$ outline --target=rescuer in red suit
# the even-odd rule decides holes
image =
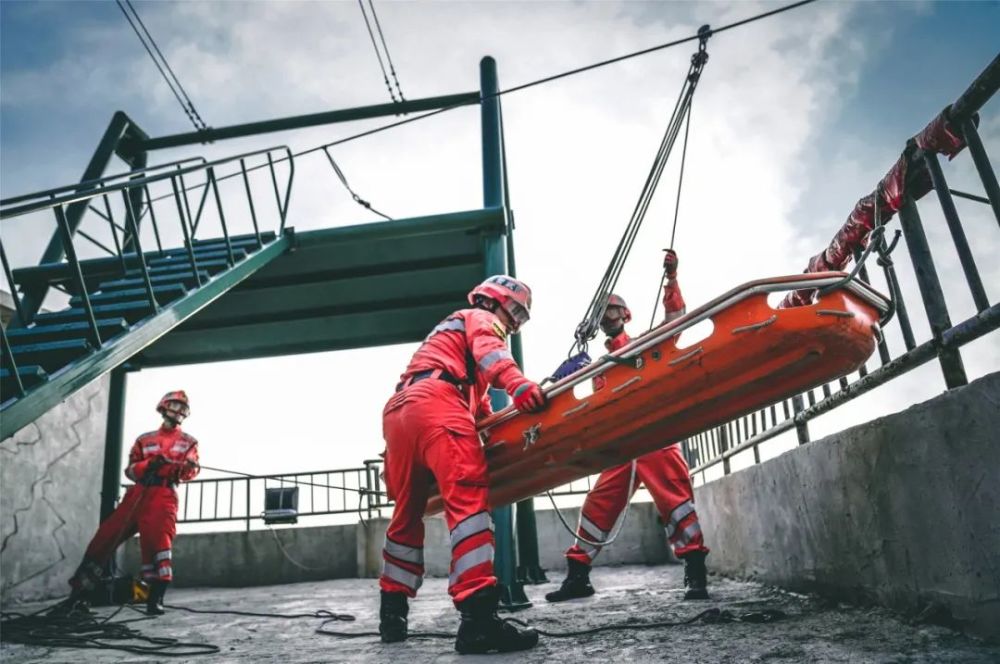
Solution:
[[[537,412],[546,406],[542,389],[523,375],[507,347],[507,334],[517,332],[530,317],[531,291],[525,284],[509,276],[492,276],[468,294],[469,307],[454,312],[434,327],[414,354],[383,411],[383,431],[386,444],[385,474],[388,492],[396,503],[385,539],[381,579],[380,635],[384,643],[407,639],[408,597],[414,597],[423,580],[424,509],[434,481],[442,498],[451,541],[449,593],[462,616],[455,647],[460,654],[531,649],[539,641],[537,632],[500,621],[496,613],[500,595],[493,567],[494,542],[493,525],[488,505],[488,471],[475,420],[491,413],[488,388],[505,389],[520,412]]]
[[[665,528],[668,542],[685,565],[686,599],[708,599],[705,559],[709,551],[704,542],[693,500],[693,490],[688,466],[677,442],[662,449],[639,457],[636,461],[636,483],[630,487],[631,462],[602,471],[594,488],[588,493],[582,508],[578,534],[581,538],[566,553],[569,571],[560,588],[546,595],[547,600],[554,602],[591,596],[595,591],[589,580],[590,565],[602,548],[586,542],[601,542],[607,539],[623,510],[640,483],[644,484],[654,500]],[[604,344],[610,353],[631,342],[623,326],[631,319],[631,313],[621,296],[611,295],[601,322],[601,329],[608,336]],[[678,258],[675,252],[668,250],[664,259],[664,266],[667,278],[663,298],[666,322],[684,315],[686,308],[677,279]],[[604,389],[604,376],[598,376],[594,382],[594,390]]]
[[[166,393],[156,407],[163,419],[160,429],[140,435],[130,450],[125,476],[136,483],[129,487],[117,508],[102,522],[87,548],[82,562],[69,582],[72,588],[69,605],[74,605],[99,582],[104,567],[119,545],[138,532],[140,537],[143,578],[150,586],[146,611],[151,615],[163,614],[163,597],[172,579],[171,546],[176,530],[178,500],[175,488],[178,483],[193,479],[200,471],[197,442],[194,437],[182,431],[180,425],[190,413],[188,397],[182,390]]]

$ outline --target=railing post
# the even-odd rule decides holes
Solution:
[[[982,312],[989,308],[990,304],[956,208],[939,161],[937,154],[924,152],[923,158],[929,172],[945,218],[954,243],[969,287],[978,312]]]
[[[62,234],[67,261],[73,270],[75,281],[79,290],[89,328],[89,335],[95,349],[101,348],[102,342],[89,296],[85,279],[72,240],[72,233],[62,205],[57,205],[54,209],[58,227]]]
[[[717,433],[720,444],[720,450],[721,454],[725,454],[728,450],[730,446],[728,432],[725,425],[717,427]],[[730,474],[731,470],[730,458],[727,456],[723,458],[723,463],[724,475]]]
[[[249,532],[251,528],[251,478],[247,477],[246,480],[246,531]]]
[[[978,172],[998,224],[1000,224],[1000,186],[974,122],[971,117],[963,121],[962,128],[963,134],[976,168]]]
[[[936,342],[940,342],[943,333],[952,326],[943,293],[920,217],[914,201],[907,194],[898,213],[922,298],[933,338]],[[957,349],[940,348],[937,353],[946,385],[950,389],[967,384],[967,379],[961,357]]]
[[[799,446],[810,442],[810,437],[808,427],[808,423],[804,421],[800,422],[796,418],[795,426]],[[797,417],[804,409],[804,402],[801,394],[797,394],[792,397],[793,417]]]

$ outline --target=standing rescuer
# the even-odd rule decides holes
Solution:
[[[69,582],[72,590],[69,602],[71,606],[80,600],[99,583],[103,568],[120,544],[139,532],[143,579],[150,587],[146,611],[152,615],[163,614],[163,597],[172,579],[172,541],[175,536],[178,500],[175,488],[178,483],[193,479],[200,471],[197,442],[194,437],[182,431],[180,425],[190,413],[189,399],[183,390],[166,393],[156,407],[163,419],[160,429],[140,435],[130,450],[126,477],[135,482],[126,492],[118,507],[102,522],[87,548],[82,562]]]
[[[435,480],[444,504],[445,518],[450,531],[452,553],[448,588],[461,617],[455,648],[460,654],[528,650],[538,643],[538,633],[501,621],[496,614],[500,594],[493,568],[494,540],[493,525],[488,506],[488,473],[483,450],[476,429],[476,419],[491,414],[488,388],[505,389],[520,412],[537,412],[545,407],[545,395],[539,386],[522,375],[507,346],[507,333],[516,333],[530,317],[531,291],[525,284],[509,276],[491,276],[469,293],[470,308],[458,310],[434,327],[411,359],[383,413],[387,490],[396,503],[384,544],[381,584],[380,635],[386,644],[407,639],[408,597],[414,597],[422,582],[424,527],[422,519],[432,485]]]
[[[693,500],[693,490],[688,466],[677,442],[662,449],[640,457],[635,461],[637,482],[629,487],[632,471],[630,462],[601,472],[595,487],[588,493],[582,508],[577,542],[567,550],[568,575],[559,589],[546,595],[547,601],[556,602],[591,596],[595,591],[589,580],[590,566],[602,547],[587,543],[605,541],[640,482],[648,488],[664,524],[668,541],[675,553],[685,564],[686,599],[708,599],[705,559],[709,551],[704,542]],[[631,341],[623,326],[631,320],[631,314],[623,298],[611,294],[601,324],[601,329],[607,336],[605,346],[610,351],[618,350]],[[664,287],[663,302],[666,322],[684,315],[686,308],[677,279],[678,258],[674,250],[667,250],[664,260],[667,281]],[[594,390],[604,389],[603,375],[594,380]]]

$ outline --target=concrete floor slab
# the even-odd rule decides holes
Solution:
[[[591,598],[555,605],[546,603],[543,597],[556,583],[526,589],[535,606],[515,616],[548,631],[568,631],[627,621],[642,622],[682,620],[714,605],[738,614],[766,608],[780,609],[789,615],[784,621],[767,624],[704,624],[639,631],[609,632],[577,638],[543,638],[538,648],[526,653],[476,658],[477,662],[623,661],[716,662],[998,662],[1000,649],[942,627],[908,624],[887,610],[834,605],[816,598],[789,594],[756,584],[712,577],[712,601],[681,602],[683,571],[678,565],[595,568],[592,579],[599,593]],[[213,643],[222,649],[221,654],[179,661],[244,662],[445,662],[458,660],[451,639],[413,639],[401,644],[383,645],[375,638],[343,639],[316,634],[320,619],[282,620],[225,615],[202,615],[173,610],[165,616],[136,624],[148,636],[169,636],[192,642]],[[378,587],[373,579],[349,579],[244,589],[196,589],[171,591],[167,602],[199,609],[228,609],[286,613],[305,612],[323,608],[357,616],[354,623],[331,623],[330,630],[369,631],[377,629]],[[413,631],[454,632],[458,618],[446,594],[446,579],[427,579],[419,598],[411,603],[410,626]],[[113,652],[46,648],[4,644],[0,656],[4,662],[138,662],[161,661],[153,658]]]

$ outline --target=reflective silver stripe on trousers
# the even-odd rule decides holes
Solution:
[[[457,581],[459,576],[473,567],[488,562],[492,562],[494,555],[494,544],[488,543],[471,550],[464,554],[454,562],[453,570],[449,576],[449,585],[454,585]]]
[[[470,536],[480,532],[488,530],[492,531],[494,527],[490,512],[483,511],[475,514],[467,518],[460,523],[451,531],[450,538],[452,549],[460,542]]]
[[[388,554],[397,559],[416,564],[423,565],[423,549],[412,547],[393,542],[386,537],[383,550]]]
[[[600,529],[591,521],[581,514],[579,528],[585,531],[587,538],[598,541],[602,541],[607,538],[608,533],[605,531]]]
[[[676,541],[674,543],[675,546],[685,546],[691,543],[695,536],[700,535],[702,531],[701,531],[699,523],[695,521],[684,528],[679,534]]]
[[[383,566],[382,575],[397,582],[402,584],[415,591],[422,585],[422,576],[413,573],[388,561],[383,560]]]
[[[163,578],[168,577],[172,577],[172,567],[168,565],[160,567],[159,572],[159,577]]]
[[[582,549],[587,556],[592,560],[597,556],[601,549],[601,547],[596,547],[584,542],[577,540],[577,546]]]
[[[460,318],[448,319],[434,327],[425,339],[425,341],[438,333],[448,331],[465,331],[464,321]]]
[[[679,522],[696,511],[691,501],[685,501],[671,512],[669,521],[665,527],[667,536],[669,538],[673,537],[674,533]]]
[[[170,560],[172,557],[172,550],[165,550],[159,552],[155,554],[154,558],[154,562],[159,562],[163,560]]]
[[[513,358],[509,350],[505,349],[499,349],[486,354],[479,362],[480,369],[487,370],[497,362],[503,359],[509,359],[513,361]]]

